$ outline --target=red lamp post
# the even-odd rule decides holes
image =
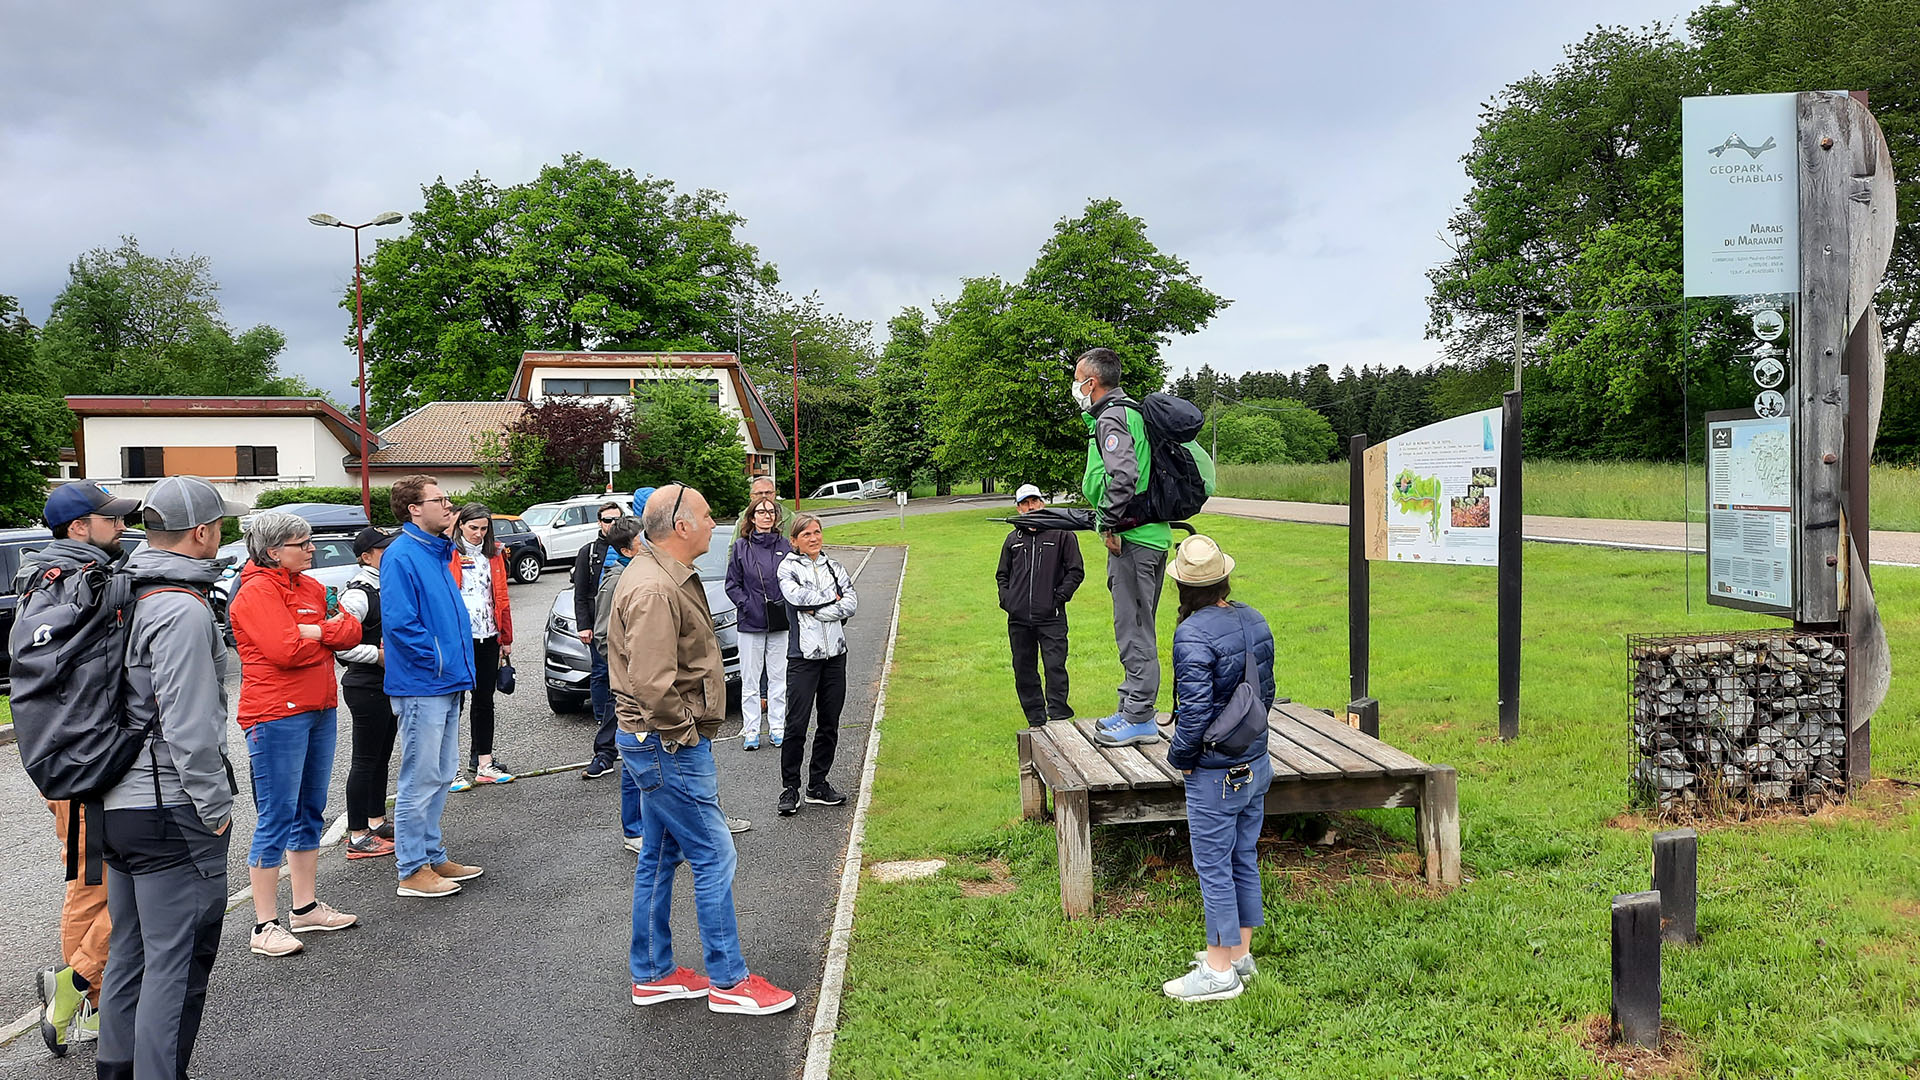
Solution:
[[[793,422],[792,433],[793,437],[794,507],[795,513],[799,513],[801,502],[801,489],[799,443],[799,402],[798,397],[799,379],[797,343],[797,331],[791,337],[793,364]]]
[[[359,232],[362,228],[394,224],[404,220],[400,213],[388,211],[367,222],[357,225],[347,224],[325,213],[311,214],[308,220],[316,226],[348,228],[354,234],[355,258],[356,337],[359,367],[358,382],[359,391],[360,467],[363,512],[371,519],[369,458],[371,451],[371,440],[368,422],[368,413],[363,315],[361,297],[361,256]]]

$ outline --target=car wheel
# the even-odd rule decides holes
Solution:
[[[586,712],[588,702],[585,697],[566,693],[549,688],[547,692],[547,698],[552,712],[565,714]]]
[[[531,583],[538,579],[542,571],[542,563],[538,554],[532,551],[522,553],[515,560],[515,578],[522,583]]]

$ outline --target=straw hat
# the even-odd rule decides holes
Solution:
[[[1204,535],[1196,534],[1181,542],[1168,574],[1178,582],[1189,585],[1211,585],[1226,579],[1233,572],[1235,561],[1219,549],[1215,541]]]

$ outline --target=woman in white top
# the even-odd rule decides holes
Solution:
[[[516,777],[494,759],[495,716],[494,705],[499,669],[509,655],[513,635],[504,550],[495,538],[491,511],[484,504],[470,503],[460,509],[454,526],[454,550],[450,568],[468,612],[474,647],[475,686],[471,696],[472,741],[469,765],[473,775],[471,781],[462,773],[450,786],[451,791],[463,791],[475,784],[511,783]]]
[[[823,553],[823,533],[819,517],[805,513],[796,515],[789,528],[793,549],[780,562],[776,576],[789,613],[787,684],[788,712],[781,758],[783,789],[777,812],[786,817],[797,812],[801,802],[800,767],[806,752],[806,729],[816,704],[819,712],[804,801],[824,805],[843,805],[847,797],[827,781],[837,744],[840,716],[846,693],[846,641],[843,623],[857,611],[857,595],[846,569]]]

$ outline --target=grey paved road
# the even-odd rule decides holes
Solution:
[[[809,806],[791,820],[776,817],[778,756],[740,751],[736,713],[718,746],[723,803],[755,826],[740,838],[736,898],[744,951],[751,969],[800,994],[797,1008],[772,1018],[718,1016],[688,1001],[637,1009],[626,1000],[633,858],[619,845],[617,776],[584,783],[573,770],[453,796],[444,819],[450,852],[488,871],[449,901],[402,900],[394,895],[392,860],[346,861],[337,847],[321,854],[320,896],[363,917],[363,926],[332,935],[310,935],[302,956],[270,961],[247,951],[252,906],[244,903],[228,917],[193,1072],[202,1077],[397,1077],[794,1077],[800,1072],[852,809]],[[9,746],[0,750],[0,869],[6,917],[0,924],[0,1025],[35,1007],[30,974],[56,958],[60,870],[48,814]],[[566,574],[554,572],[513,590],[522,691],[500,701],[497,749],[509,767],[528,770],[579,761],[589,752],[591,721],[550,712],[537,681],[539,628]],[[900,548],[875,548],[858,578],[862,612],[850,624],[850,687],[833,781],[851,793],[857,788],[902,558]],[[55,1061],[32,1029],[0,1050],[0,1077],[70,1078],[94,1075],[90,1049]],[[675,902],[675,947],[682,963],[702,969],[687,873],[681,872]],[[228,889],[244,887],[250,814],[237,817]],[[328,816],[341,810],[348,751],[344,711]],[[244,744],[235,725],[230,745],[245,787]],[[852,569],[867,550],[834,550]]]

